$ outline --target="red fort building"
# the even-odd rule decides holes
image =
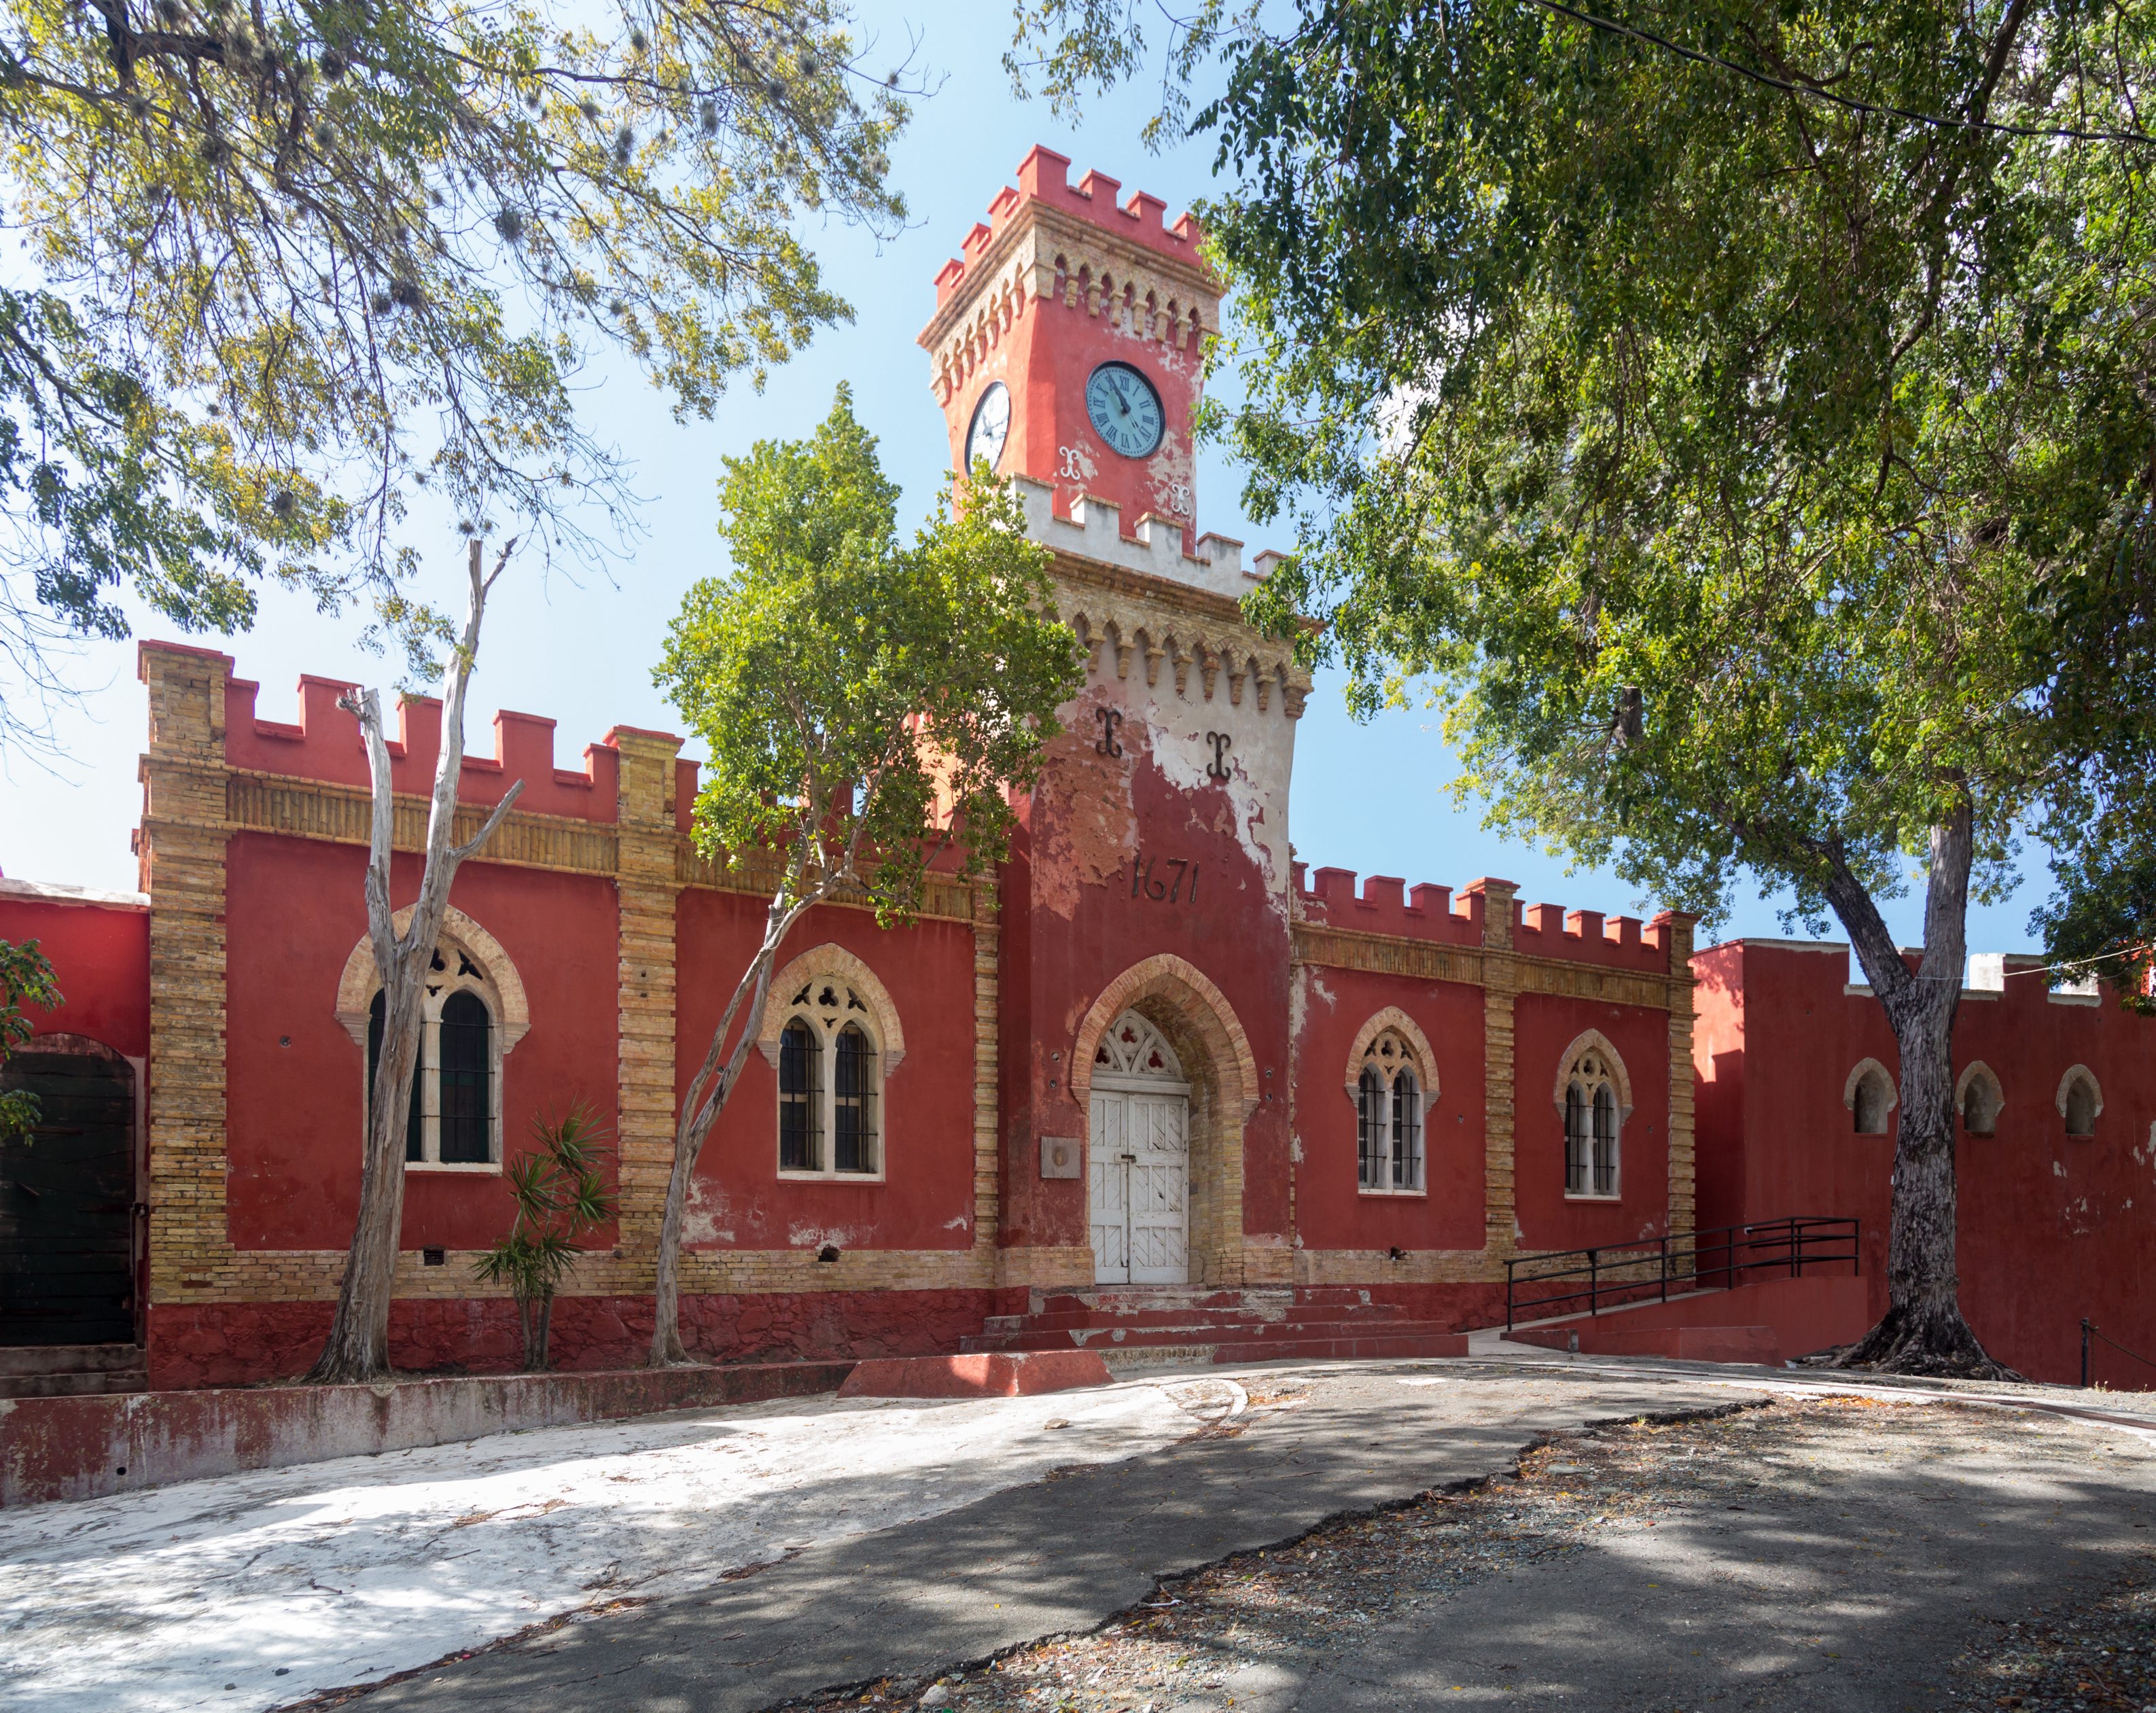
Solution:
[[[1036,148],[940,273],[921,344],[956,469],[979,457],[1019,485],[1087,667],[1000,871],[976,885],[935,875],[916,921],[888,931],[849,904],[819,905],[787,941],[745,1077],[705,1150],[689,1207],[683,1336],[710,1359],[1064,1347],[1309,1357],[1455,1353],[1465,1330],[1503,1326],[1523,1258],[1594,1249],[1565,1266],[1676,1277],[1650,1307],[1557,1328],[1583,1348],[1781,1357],[1852,1337],[1881,1310],[1897,1076],[1892,1034],[1838,946],[1741,941],[1694,953],[1691,920],[1522,903],[1504,880],[1416,885],[1292,859],[1290,783],[1307,676],[1240,612],[1269,558],[1199,528],[1191,421],[1220,303],[1191,218]],[[308,677],[275,718],[223,654],[152,641],[139,654],[150,709],[136,895],[0,880],[0,938],[41,940],[67,996],[8,1074],[47,1097],[55,1133],[0,1153],[0,1346],[121,1350],[154,1387],[245,1382],[303,1372],[324,1338],[357,1211],[374,980],[361,885],[369,823],[367,761],[340,684]],[[523,780],[518,806],[457,881],[428,1010],[392,1331],[398,1367],[457,1372],[516,1366],[514,1305],[473,1272],[511,1216],[504,1173],[541,1115],[588,1101],[617,1139],[619,1217],[594,1239],[552,1317],[556,1360],[572,1368],[634,1365],[644,1355],[675,1105],[761,931],[772,875],[706,864],[689,839],[697,769],[672,736],[618,727],[562,767],[551,720],[506,712],[459,787],[476,813]],[[2156,1065],[2148,1024],[2099,992],[2056,992],[2028,961],[1974,959],[1961,1018],[1964,1305],[1993,1352],[2037,1377],[2072,1378],[2081,1317],[2156,1345],[2141,1278],[2156,1230]],[[408,701],[395,755],[400,888],[411,895],[441,710]],[[855,1111],[782,1115],[781,1048],[853,1057]]]

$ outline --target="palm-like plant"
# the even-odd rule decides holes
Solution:
[[[516,1207],[509,1232],[475,1263],[480,1281],[507,1284],[517,1305],[523,1337],[525,1370],[537,1372],[547,1368],[552,1305],[555,1294],[582,1250],[575,1240],[614,1217],[617,1203],[598,1169],[607,1132],[585,1103],[579,1101],[557,1119],[534,1119],[535,1150],[509,1162],[504,1172]]]

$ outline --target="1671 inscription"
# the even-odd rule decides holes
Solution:
[[[1200,864],[1188,859],[1140,854],[1132,860],[1132,897],[1172,905],[1194,903]]]

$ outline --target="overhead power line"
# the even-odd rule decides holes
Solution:
[[[1886,104],[1869,102],[1815,84],[1782,78],[1722,56],[1686,46],[1654,33],[1563,3],[1563,0],[1532,0],[1543,9],[1595,28],[1650,45],[1694,63],[1725,70],[1764,86],[1825,102],[1854,112],[1892,117],[1943,130],[1974,131],[2038,140],[2156,146],[2156,136],[2138,132],[2069,127],[2026,126],[1984,119],[1927,114]]]

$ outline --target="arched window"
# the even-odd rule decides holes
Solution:
[[[2092,1074],[2085,1066],[2075,1065],[2064,1075],[2056,1103],[2065,1121],[2066,1134],[2071,1138],[2088,1139],[2093,1136],[2096,1121],[2103,1108],[2100,1089]]]
[[[1845,1103],[1851,1113],[1853,1133],[1866,1136],[1884,1136],[1888,1134],[1890,1115],[1899,1100],[1892,1078],[1880,1063],[1867,1059],[1853,1072],[1845,1090]]]
[[[1424,1190],[1424,1119],[1427,1097],[1417,1067],[1419,1053],[1406,1033],[1409,1024],[1386,1028],[1382,1014],[1362,1049],[1360,1067],[1352,1089],[1357,1108],[1359,1187],[1365,1193],[1421,1193]]]
[[[406,1130],[406,1158],[408,1162],[424,1160],[424,1051],[414,1062],[413,1086]],[[371,1111],[375,1079],[380,1060],[386,1009],[386,996],[377,990],[370,1007],[367,1046],[367,1099]]]
[[[1621,1068],[1599,1037],[1576,1051],[1566,1069],[1563,1105],[1565,1139],[1565,1195],[1572,1198],[1614,1199],[1619,1196],[1621,1126],[1625,1106],[1620,1097]]]
[[[487,971],[464,947],[445,941],[436,951],[422,992],[423,1017],[405,1145],[408,1167],[496,1169],[500,1161],[499,1061],[505,1049],[496,1019],[495,999]],[[367,1036],[367,1087],[370,1098],[383,1026],[385,996],[377,989],[371,1003]]]
[[[793,993],[778,1044],[779,1172],[785,1177],[880,1177],[883,1172],[883,1152],[878,1124],[880,1080],[874,1012],[861,994],[840,977],[824,976],[810,981]]]
[[[1987,1065],[1979,1061],[1969,1066],[1964,1073],[1958,1087],[1958,1103],[1965,1134],[1974,1137],[1989,1137],[1994,1135],[1998,1116],[2003,1105],[2003,1095],[1996,1078]]]

